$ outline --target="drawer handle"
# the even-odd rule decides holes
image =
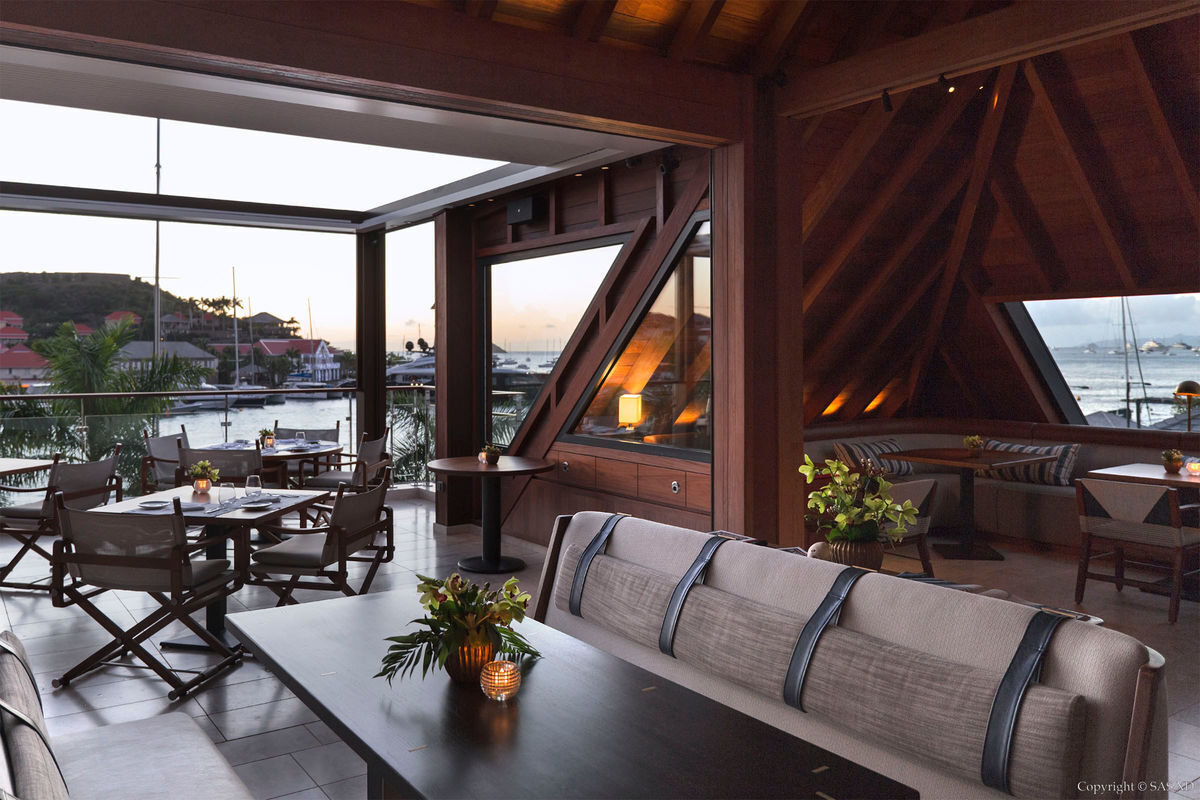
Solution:
[[[562,472],[569,472],[570,466],[568,461],[562,461],[560,467]]]
[[[680,485],[678,481],[672,481],[671,485],[671,489],[674,494],[678,494],[680,490]]]

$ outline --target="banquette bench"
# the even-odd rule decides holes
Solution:
[[[1029,606],[875,573],[845,573],[846,567],[781,551],[654,522],[596,512],[582,512],[556,520],[533,616],[584,641],[917,789],[924,798],[1004,797],[1003,786],[1016,797],[1116,797],[1123,781],[1166,781],[1166,715],[1160,656],[1126,634],[1072,619],[1052,620],[1040,672],[1014,707],[994,698],[1020,681],[1018,645],[1037,650],[1028,637],[1048,616]],[[817,638],[812,635],[841,594],[846,599]],[[1016,709],[1011,739],[1004,738],[1005,708]],[[1129,786],[1121,797],[1139,795]]]
[[[140,800],[250,800],[251,794],[203,730],[185,713],[175,712],[54,737],[48,735],[38,692],[23,645],[10,631],[0,632],[0,797],[35,800],[136,798]]]
[[[1079,546],[1079,526],[1073,481],[1092,470],[1131,463],[1159,463],[1162,450],[1176,448],[1192,454],[1200,451],[1200,433],[1129,429],[1007,421],[939,419],[882,420],[874,422],[811,426],[805,429],[804,451],[817,463],[836,456],[835,443],[874,443],[891,440],[902,450],[933,448],[961,448],[964,435],[978,434],[991,439],[1024,446],[1080,445],[1076,451],[1065,458],[1067,470],[1058,485],[1022,480],[1011,480],[979,475],[974,482],[975,525],[979,530],[1016,538],[1024,538],[1056,545]],[[932,478],[938,483],[932,526],[954,526],[959,506],[959,475],[931,465],[913,464],[913,475],[894,478],[898,481]]]

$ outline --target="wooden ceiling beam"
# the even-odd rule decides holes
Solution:
[[[972,169],[946,256],[946,263],[938,293],[926,324],[925,341],[915,360],[909,383],[908,400],[913,401],[919,393],[925,368],[932,357],[959,274],[979,205],[979,201],[991,170],[1017,70],[1017,64],[1010,64],[1000,68],[990,92],[990,101],[979,135],[972,160]]]
[[[1189,211],[1194,225],[1200,229],[1200,197],[1182,155],[1179,144],[1165,115],[1161,102],[1152,82],[1145,62],[1132,36],[1126,32],[1121,42],[1135,85],[1147,112],[1159,146],[1158,150],[1175,179],[1180,195]]]
[[[576,39],[587,41],[595,41],[603,32],[616,7],[616,0],[576,0],[575,5],[579,8],[571,29],[571,36]]]
[[[1084,0],[1059,0],[1055,2],[1021,2],[802,73],[776,91],[776,108],[784,116],[807,117],[854,105],[880,96],[884,89],[897,92],[935,83],[941,73],[953,77],[1009,64],[1047,53],[1200,12],[1200,0],[1111,0],[1101,3]]]
[[[1133,249],[1125,230],[1093,163],[1085,164],[1076,143],[1077,135],[1068,129],[1064,119],[1050,95],[1035,63],[1029,60],[1024,66],[1025,77],[1033,92],[1035,104],[1050,128],[1056,146],[1063,158],[1063,163],[1081,193],[1084,204],[1099,234],[1101,242],[1113,265],[1124,288],[1132,292],[1139,282],[1135,274]]]
[[[833,325],[822,337],[822,347],[811,350],[805,371],[815,378],[815,384],[820,385],[834,361],[848,357],[847,348],[858,349],[859,345],[854,336],[869,312],[871,306],[880,299],[888,283],[920,243],[925,240],[930,230],[962,188],[970,172],[970,162],[964,159],[921,216],[911,227],[903,242],[893,250],[887,261],[878,269],[872,271],[870,280],[861,290],[854,292],[851,304],[838,315]],[[934,270],[926,273],[916,287],[904,286],[900,294],[907,299],[913,291],[921,296],[938,271]],[[816,410],[806,407],[806,413],[819,414],[832,398],[825,398]]]
[[[911,93],[902,93],[892,98],[893,111],[884,110],[881,100],[871,103],[851,134],[828,165],[810,192],[806,196],[802,212],[802,235],[806,239],[815,228],[895,117],[909,97]]]
[[[867,326],[871,334],[865,338],[854,339],[826,337],[820,348],[810,348],[809,352],[815,351],[820,354],[838,353],[843,356],[842,364],[851,363],[846,356],[844,347],[851,344],[859,353],[880,354],[886,360],[898,361],[891,356],[885,345],[901,322],[912,310],[924,296],[942,269],[942,264],[938,263],[913,285],[905,287],[904,292],[899,295],[902,301],[891,307],[883,324],[872,324]],[[813,390],[805,400],[804,417],[806,424],[820,417],[822,413],[840,392],[834,375],[845,366],[833,370],[834,374],[824,373],[816,382]],[[860,332],[864,327],[865,315],[842,315],[841,321],[849,320]]]
[[[692,0],[687,6],[687,10],[681,23],[670,43],[667,53],[669,58],[679,61],[687,61],[696,57],[702,44],[722,10],[725,0]]]
[[[989,188],[1000,215],[1013,231],[1026,261],[1038,268],[1034,271],[1044,291],[1051,291],[1064,285],[1067,279],[1066,269],[1033,204],[1015,172],[1010,172],[1002,177],[999,173],[992,177]]]
[[[963,92],[950,95],[946,104],[932,123],[925,127],[905,153],[904,157],[892,172],[886,182],[872,195],[871,202],[858,216],[833,251],[812,275],[806,277],[804,288],[803,311],[807,312],[816,301],[822,292],[837,275],[873,227],[890,208],[895,200],[932,153],[972,99],[972,93]]]
[[[772,75],[779,67],[786,56],[787,50],[795,39],[800,29],[800,23],[804,12],[808,5],[808,0],[792,0],[788,2],[776,2],[777,12],[771,26],[756,48],[756,55],[750,71],[756,76]]]
[[[976,287],[969,281],[963,282],[970,303],[982,306],[989,324],[987,328],[1001,344],[1001,350],[1019,375],[1046,422],[1056,423],[1064,421],[1055,403],[1043,384],[1023,346],[1019,341],[1008,320],[997,304],[984,302]],[[980,315],[973,315],[977,320]]]
[[[485,20],[489,20],[492,16],[496,8],[498,0],[466,0],[464,6],[465,13],[469,16]]]
[[[979,393],[976,388],[967,380],[959,366],[958,361],[951,355],[949,345],[944,341],[939,343],[936,354],[945,365],[952,380],[957,386],[966,402],[971,408],[972,416],[976,418],[987,418],[993,416],[984,409],[978,398]]]

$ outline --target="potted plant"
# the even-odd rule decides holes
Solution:
[[[524,619],[530,595],[519,590],[517,578],[510,578],[499,590],[490,590],[490,584],[476,585],[456,573],[443,580],[418,575],[420,582],[417,589],[428,615],[412,622],[421,627],[413,633],[387,638],[392,644],[383,658],[380,672],[374,677],[386,677],[390,683],[398,673],[402,677],[413,672],[420,663],[423,678],[430,669],[444,668],[454,681],[460,683],[478,682],[483,666],[499,652],[535,658],[541,656],[521,634],[511,629],[511,623]]]
[[[824,530],[831,561],[878,570],[882,564],[883,552],[881,537],[885,534],[892,542],[899,542],[908,526],[915,523],[917,510],[908,499],[902,505],[894,502],[889,491],[892,485],[883,478],[883,471],[871,462],[867,461],[863,472],[854,472],[839,459],[827,459],[823,467],[817,467],[806,453],[805,464],[798,469],[810,485],[818,477],[829,479],[825,485],[809,493],[807,507],[816,512],[808,517],[817,522],[819,530]],[[884,530],[884,522],[894,523]]]
[[[219,480],[219,470],[211,465],[208,460],[202,460],[194,463],[189,470],[189,475],[193,480],[193,489],[196,494],[205,494],[210,491],[213,483]]]
[[[488,444],[483,447],[478,455],[479,461],[491,465],[497,464],[501,453],[500,448],[492,444]]]
[[[274,447],[275,441],[275,434],[273,429],[264,428],[259,430],[259,435],[261,443],[264,448]]]
[[[984,446],[984,438],[980,435],[969,435],[963,438],[964,447],[967,449],[969,457],[978,457],[981,453]]]
[[[1163,466],[1166,472],[1178,474],[1183,463],[1183,455],[1181,451],[1177,449],[1167,449],[1162,452],[1161,457]]]

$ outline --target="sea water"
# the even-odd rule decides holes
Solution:
[[[1084,415],[1099,411],[1124,412],[1126,389],[1126,360],[1124,354],[1102,351],[1090,353],[1081,348],[1056,348],[1051,353],[1072,393],[1076,398]],[[1171,404],[1173,390],[1183,379],[1200,380],[1200,353],[1176,348],[1171,356],[1160,352],[1128,355],[1128,374],[1131,417],[1136,420],[1136,399],[1147,398],[1165,400],[1166,403],[1142,403],[1142,425],[1146,426],[1165,420],[1175,414]]]

